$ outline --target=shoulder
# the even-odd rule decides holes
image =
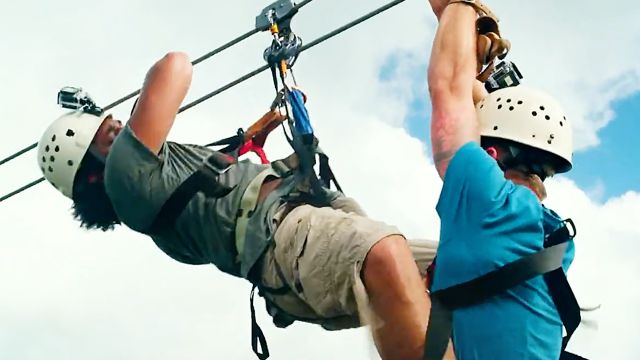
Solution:
[[[137,166],[143,164],[150,166],[157,166],[161,165],[166,154],[166,146],[163,147],[159,154],[155,154],[144,145],[131,129],[130,124],[126,124],[120,133],[116,138],[110,149],[106,162],[107,171],[112,170],[121,170],[133,166]]]
[[[115,140],[111,147],[105,163],[104,181],[105,189],[113,205],[116,212],[123,222],[134,230],[140,228],[148,223],[157,207],[155,199],[158,187],[163,180],[161,175],[165,157],[167,153],[165,145],[160,155],[153,154],[150,150],[139,141],[129,127],[125,126]]]
[[[144,174],[148,174],[160,170],[168,155],[168,146],[164,144],[159,154],[154,154],[135,136],[128,123],[116,138],[110,149],[105,165],[105,185],[108,189],[124,181],[134,179]]]
[[[456,216],[460,211],[477,212],[483,212],[488,210],[497,203],[504,202],[507,197],[517,189],[512,182],[505,179],[504,174],[494,159],[476,142],[468,142],[459,149],[451,160],[444,177],[442,190],[436,208],[442,216]]]
[[[459,149],[452,159],[444,179],[443,186],[436,208],[445,226],[459,226],[472,223],[484,227],[490,225],[516,227],[539,228],[543,220],[543,207],[533,192],[524,186],[515,184],[506,178],[495,160],[490,156],[476,142],[469,142]]]

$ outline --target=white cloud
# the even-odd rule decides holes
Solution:
[[[604,199],[606,190],[606,186],[603,180],[601,179],[597,179],[591,186],[586,189],[585,190],[591,200],[595,201],[602,201]]]
[[[631,359],[638,356],[640,349],[633,335],[640,331],[640,326],[633,319],[640,318],[640,291],[633,285],[640,268],[635,255],[639,248],[637,241],[640,236],[640,229],[636,226],[640,212],[640,194],[631,192],[617,198],[611,199],[602,204],[598,204],[591,200],[585,192],[577,188],[575,184],[565,179],[560,178],[551,182],[549,188],[550,198],[546,205],[557,210],[562,216],[574,218],[578,233],[576,240],[576,259],[569,274],[569,278],[573,285],[579,300],[586,308],[602,303],[602,309],[592,314],[585,314],[586,319],[597,320],[599,329],[596,334],[593,329],[585,329],[585,338],[577,338],[575,346],[593,352],[593,358]]]
[[[0,354],[10,359],[207,359],[211,358],[252,359],[249,341],[248,284],[218,273],[213,267],[196,267],[178,264],[161,253],[150,240],[124,229],[108,234],[81,232],[68,214],[69,203],[45,183],[0,205],[0,285]],[[308,105],[317,131],[346,192],[361,201],[370,215],[401,227],[409,236],[436,238],[439,224],[433,208],[441,185],[423,146],[400,128],[412,95],[410,88],[427,76],[420,64],[426,60],[433,33],[433,20],[424,2],[409,2],[302,55],[296,67],[296,76],[310,97]],[[36,140],[41,130],[59,113],[54,101],[55,92],[64,85],[82,85],[103,104],[139,87],[149,65],[169,49],[185,50],[195,58],[250,27],[261,5],[238,2],[207,4],[192,0],[178,2],[118,1],[75,4],[31,0],[12,3],[12,11],[0,14],[0,32],[11,35],[0,42],[3,107],[0,112],[4,124],[0,152],[3,156]],[[637,76],[620,82],[624,75],[637,73],[637,21],[637,6],[620,4],[608,11],[606,5],[545,3],[496,3],[495,9],[503,19],[503,29],[514,43],[513,57],[529,80],[563,96],[575,118],[581,147],[595,143],[595,131],[606,123],[610,101],[637,88]],[[576,220],[579,227],[578,255],[570,277],[585,305],[603,303],[603,309],[595,314],[600,326],[598,332],[586,329],[574,344],[594,358],[632,359],[640,356],[640,348],[631,336],[640,330],[637,323],[639,294],[632,285],[640,269],[633,259],[638,250],[636,220],[621,220],[640,213],[640,195],[631,193],[598,205],[571,182],[559,178],[550,184],[551,206]],[[200,143],[227,136],[258,117],[272,99],[272,86],[267,72],[179,116],[172,139]],[[272,327],[259,298],[257,304],[260,322],[269,339],[273,359],[375,359],[364,329],[331,333],[303,324],[284,330]],[[261,53],[270,40],[268,34],[259,34],[242,45],[197,66],[189,101],[262,64]],[[310,3],[298,16],[294,25],[306,42],[385,2],[348,2],[327,0]],[[33,152],[0,168],[0,189],[3,193],[39,176]],[[403,51],[396,75],[387,82],[377,80],[381,64],[398,51]],[[272,157],[289,151],[277,133],[267,144]],[[131,102],[115,110],[118,116],[125,118]],[[584,18],[608,27],[589,25]],[[604,99],[597,95],[607,89]]]

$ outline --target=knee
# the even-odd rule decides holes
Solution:
[[[417,269],[416,265],[412,258],[406,239],[398,235],[392,235],[381,240],[374,245],[366,256],[361,274],[366,283],[368,277],[377,277],[382,276],[387,277],[392,276],[405,271],[412,271]]]

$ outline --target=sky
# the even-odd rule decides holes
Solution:
[[[145,237],[123,227],[108,233],[82,231],[70,216],[70,202],[45,182],[0,204],[0,359],[167,359],[254,359],[250,345],[249,283],[223,274],[211,266],[190,266],[173,261]],[[569,349],[592,359],[640,359],[640,345],[634,337],[640,330],[639,250],[640,190],[640,151],[635,143],[640,105],[640,6],[628,0],[611,5],[604,3],[542,0],[534,2],[486,1],[501,19],[502,34],[514,44],[509,58],[519,66],[528,85],[542,88],[563,103],[575,135],[574,171],[549,180],[546,205],[575,220],[578,228],[576,259],[568,276],[582,306],[603,305],[599,311],[587,314]],[[308,108],[317,133],[345,192],[359,201],[371,217],[399,226],[408,237],[437,239],[440,224],[434,208],[442,185],[430,158],[429,129],[430,105],[426,89],[426,68],[436,23],[425,1],[411,0],[301,55],[295,66],[296,78],[309,97]],[[269,2],[247,1],[224,2],[127,0],[68,2],[28,0],[6,3],[0,17],[0,57],[1,103],[0,159],[32,143],[61,112],[54,99],[61,86],[82,86],[103,106],[140,87],[150,65],[170,50],[185,51],[194,59],[253,27],[255,17]],[[233,134],[238,127],[247,126],[264,113],[274,96],[270,76],[266,72],[179,115],[169,140],[203,144]],[[273,327],[259,297],[256,302],[258,320],[269,342],[272,359],[378,359],[365,328],[330,333],[312,325],[297,323],[285,330]],[[263,64],[262,51],[270,42],[269,34],[261,33],[196,67],[187,103]],[[384,0],[359,1],[317,0],[300,11],[293,23],[294,30],[307,42],[383,4]],[[0,193],[4,194],[40,176],[34,151],[0,167]],[[267,141],[267,153],[273,158],[289,153],[284,139],[276,134]],[[114,116],[126,120],[132,101],[114,109]]]

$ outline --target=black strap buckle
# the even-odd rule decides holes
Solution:
[[[566,227],[567,224],[571,226],[572,231],[569,231],[569,238],[573,239],[577,234],[577,230],[575,224],[572,219],[569,218],[563,221]]]
[[[577,232],[574,221],[570,218],[562,221],[563,226],[554,231],[545,237],[544,243],[544,247],[550,247],[561,243],[566,242],[572,239],[576,236]]]
[[[204,167],[219,176],[227,172],[231,166],[234,162],[226,155],[219,152],[215,152],[209,156],[205,161],[203,165]]]

